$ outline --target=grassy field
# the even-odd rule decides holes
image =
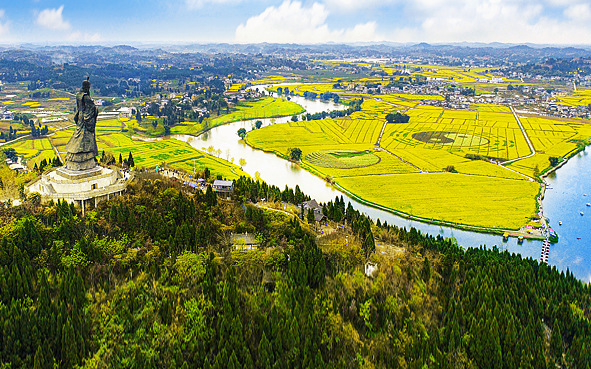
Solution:
[[[195,122],[183,122],[171,127],[171,134],[184,134],[197,135],[201,133],[206,129],[241,120],[260,119],[284,116],[298,115],[305,110],[298,104],[279,98],[268,97],[254,102],[249,102],[241,103],[230,113],[212,118],[208,118],[201,123]],[[164,129],[160,124],[155,131],[149,124],[141,124],[145,128],[136,129],[136,132],[153,136],[162,136]]]
[[[396,108],[389,101],[403,101],[401,97],[391,96],[388,102],[380,96],[378,101],[366,98],[361,111],[344,118],[278,124],[247,133],[247,142],[252,146],[286,156],[290,148],[297,147],[302,150],[302,166],[323,178],[330,178],[348,191],[366,200],[416,216],[471,225],[515,229],[527,223],[536,211],[536,197],[540,184],[530,179],[537,164],[539,173],[549,166],[549,153],[539,153],[528,159],[520,160],[505,167],[488,161],[467,159],[467,154],[506,160],[519,158],[530,154],[529,146],[513,114],[502,106],[488,104],[474,105],[472,110],[446,110],[432,106],[416,105],[405,112],[411,117],[409,122],[386,124],[380,145],[388,151],[376,151],[374,146],[384,125],[385,115]],[[523,122],[527,133],[536,129],[536,148],[547,142],[547,151],[564,155],[576,148],[576,144],[568,141],[591,133],[591,126],[580,122],[544,121],[527,119]],[[546,136],[546,141],[538,140],[538,136]],[[453,210],[444,210],[457,203]],[[384,191],[393,195],[384,197]]]
[[[196,171],[208,167],[213,173],[220,174],[225,178],[234,179],[247,174],[242,171],[240,167],[218,158],[214,157],[194,148],[186,143],[172,139],[148,142],[140,142],[131,140],[125,136],[121,135],[117,135],[109,140],[113,146],[105,150],[113,153],[117,159],[120,153],[125,159],[132,152],[136,166],[140,166],[151,168],[164,163],[169,167],[181,169],[192,172],[195,164]]]
[[[536,211],[536,197],[540,186],[535,182],[445,173],[438,174],[414,174],[348,177],[336,180],[340,185],[368,201],[423,218],[488,227],[507,229],[518,229],[529,221]]]
[[[361,151],[349,150],[321,150],[308,154],[305,159],[308,162],[313,165],[326,168],[347,169],[367,167],[379,163],[380,159],[379,157],[368,150]]]
[[[237,106],[237,110],[228,114],[217,117],[212,119],[211,126],[214,127],[223,124],[242,120],[288,116],[299,114],[305,111],[299,104],[279,98],[268,97],[258,101],[242,103]]]
[[[22,139],[11,144],[3,146],[3,148],[14,148],[16,152],[26,160],[28,167],[33,168],[36,163],[38,164],[44,159],[50,160],[57,156],[56,155],[50,141],[48,138],[40,138],[36,139]]]

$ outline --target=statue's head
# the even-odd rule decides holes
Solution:
[[[91,85],[89,81],[89,77],[88,76],[86,81],[85,79],[82,84],[82,90],[86,92],[89,92],[90,88]]]

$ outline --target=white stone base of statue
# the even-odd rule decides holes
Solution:
[[[26,187],[26,192],[31,193],[37,192],[41,195],[42,201],[46,202],[50,200],[64,200],[71,203],[73,202],[80,205],[84,215],[84,210],[89,201],[93,201],[95,206],[101,201],[107,199],[115,195],[121,195],[126,189],[130,179],[130,176],[123,175],[119,170],[106,168],[99,166],[90,169],[79,171],[72,171],[63,166],[45,173],[39,178]]]

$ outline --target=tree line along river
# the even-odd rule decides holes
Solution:
[[[462,247],[497,246],[501,249],[539,260],[543,242],[535,240],[525,240],[523,244],[518,244],[516,238],[511,238],[504,243],[501,236],[474,232],[419,222],[400,217],[388,212],[365,205],[349,197],[328,184],[324,180],[289,162],[273,154],[254,149],[244,143],[236,134],[239,128],[251,129],[255,120],[245,120],[214,128],[198,136],[176,135],[172,137],[186,142],[198,149],[212,146],[238,161],[241,157],[247,161],[243,170],[253,177],[258,172],[261,179],[280,188],[287,186],[294,188],[297,184],[303,192],[320,202],[328,202],[338,196],[343,196],[345,202],[351,202],[356,209],[367,214],[373,219],[409,229],[413,227],[422,232],[445,237],[454,237]],[[591,207],[586,207],[586,203],[591,202],[591,182],[589,178],[591,163],[591,157],[584,150],[546,179],[548,185],[543,202],[544,213],[555,227],[559,235],[559,242],[551,246],[548,263],[564,271],[568,268],[575,276],[584,281],[591,282],[591,229],[589,219],[591,215]],[[292,96],[290,100],[306,108],[307,113],[347,109],[343,105],[317,100],[310,100],[297,96]],[[261,119],[264,126],[271,124],[288,122],[292,117]],[[556,226],[560,220],[564,225]],[[260,89],[268,86],[255,86]],[[581,211],[588,214],[580,215]]]

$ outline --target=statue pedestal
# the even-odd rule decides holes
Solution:
[[[56,169],[57,175],[72,180],[80,180],[85,178],[89,178],[102,175],[104,168],[99,166],[97,166],[91,169],[79,171],[68,170],[65,166],[63,166]]]
[[[101,201],[117,194],[121,194],[125,191],[131,177],[123,175],[119,170],[100,167],[100,166],[93,167],[95,168],[79,171],[75,171],[69,170],[64,167],[57,168],[45,173],[39,178],[26,187],[26,192],[29,193],[37,192],[41,195],[42,201],[57,200],[63,200],[81,205],[84,215],[85,202],[89,200],[94,200],[95,206]]]

